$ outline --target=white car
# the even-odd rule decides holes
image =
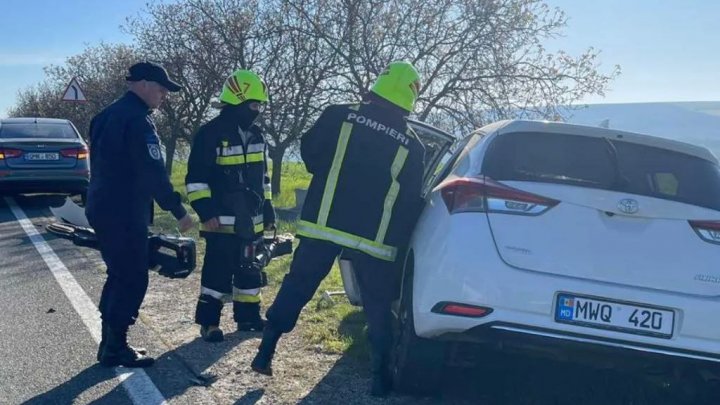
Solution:
[[[514,120],[488,125],[465,138],[438,174],[428,178],[427,204],[417,224],[405,262],[402,292],[397,308],[399,330],[394,361],[395,387],[402,391],[428,392],[453,353],[447,348],[457,342],[483,343],[487,347],[507,347],[562,352],[616,353],[622,356],[600,358],[620,359],[635,354],[661,359],[686,359],[720,363],[720,169],[717,158],[706,148],[661,138],[601,128],[550,122]],[[354,287],[345,261],[343,275],[351,297]]]

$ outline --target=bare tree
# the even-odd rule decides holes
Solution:
[[[128,19],[124,29],[135,37],[139,53],[145,58],[157,61],[165,66],[171,75],[183,88],[177,93],[172,94],[168,101],[161,106],[161,114],[158,118],[158,125],[165,133],[164,142],[166,150],[166,169],[171,172],[178,143],[189,143],[193,134],[212,115],[211,104],[212,97],[218,93],[224,79],[235,64],[229,59],[226,39],[216,28],[212,16],[208,16],[200,6],[205,6],[200,2],[184,2],[175,4],[155,3],[149,4],[143,14]]]
[[[549,54],[542,46],[543,41],[559,34],[567,21],[560,10],[550,8],[540,0],[428,0],[421,2],[410,0],[287,0],[312,27],[312,32],[305,33],[323,39],[343,61],[343,69],[337,72],[342,79],[338,90],[356,94],[362,93],[386,64],[392,60],[403,59],[413,62],[421,73],[423,82],[417,110],[419,119],[437,123],[449,130],[465,132],[495,119],[524,116],[553,117],[559,114],[557,107],[572,104],[588,94],[602,94],[609,83],[620,71],[617,67],[606,74],[598,72],[598,51],[590,49],[575,58],[565,53]]]
[[[542,0],[264,0],[179,0],[149,4],[142,15],[129,19],[125,29],[136,37],[136,47],[100,45],[69,59],[65,65],[47,68],[48,80],[20,94],[16,113],[71,117],[84,129],[93,113],[122,92],[124,71],[130,59],[145,58],[160,60],[184,87],[162,110],[157,119],[169,156],[173,156],[176,145],[189,141],[196,128],[216,112],[210,108],[211,98],[219,93],[224,78],[236,68],[252,69],[262,75],[268,84],[270,100],[263,124],[269,140],[269,153],[273,163],[273,190],[279,192],[282,161],[317,115],[328,103],[357,101],[389,61],[404,59],[414,63],[422,75],[422,86],[416,116],[455,133],[465,133],[488,122],[502,118],[525,117],[555,118],[588,94],[602,94],[619,72],[619,66],[602,73],[599,63],[599,51],[590,48],[576,57],[563,52],[549,53],[542,45],[546,40],[561,34],[567,20],[561,10],[548,7]],[[51,99],[74,74],[80,76],[92,101],[85,106],[70,106]]]

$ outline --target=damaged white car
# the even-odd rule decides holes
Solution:
[[[720,169],[716,157],[705,148],[661,138],[601,128],[533,121],[504,121],[484,127],[463,139],[437,176],[427,175],[427,203],[415,230],[405,262],[401,298],[397,304],[398,333],[394,364],[395,386],[402,391],[426,392],[433,387],[451,353],[461,353],[448,347],[471,341],[474,350],[515,347],[579,359],[583,353],[596,361],[617,361],[638,358],[667,362],[702,361],[704,365],[720,362],[720,219]],[[341,267],[350,301],[360,305],[350,263],[343,261]],[[448,140],[438,151],[445,154],[451,138],[426,126],[425,135]],[[439,157],[434,155],[428,170],[433,172]]]

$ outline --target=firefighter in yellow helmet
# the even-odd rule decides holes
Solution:
[[[266,144],[259,126],[254,123],[268,100],[267,88],[259,76],[248,70],[237,70],[225,80],[219,99],[221,111],[219,115],[200,128],[194,138],[189,158],[186,185],[188,200],[202,221],[201,234],[207,242],[201,280],[201,289],[194,320],[200,325],[200,333],[204,340],[214,342],[223,340],[223,333],[218,326],[224,299],[232,297],[234,317],[240,331],[262,331],[264,323],[260,315],[260,290],[266,283],[264,274],[254,261],[256,245],[264,229],[274,228],[275,216],[271,200],[270,180],[267,174]]]
[[[407,62],[392,62],[379,76],[363,103],[328,106],[310,130],[301,139],[301,154],[308,171],[313,175],[297,228],[300,241],[290,269],[272,306],[268,309],[266,326],[258,352],[250,367],[258,373],[272,375],[271,361],[280,336],[294,328],[300,312],[310,299],[340,253],[352,259],[359,283],[368,324],[373,376],[371,394],[384,397],[391,389],[388,361],[392,342],[391,327],[391,303],[399,289],[399,267],[396,262],[407,243],[421,203],[421,188],[424,164],[424,147],[407,124],[406,117],[413,111],[420,87],[420,78],[414,66]]]

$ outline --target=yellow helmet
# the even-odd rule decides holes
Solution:
[[[219,99],[222,102],[232,105],[238,105],[247,100],[254,100],[267,103],[268,99],[267,87],[260,77],[252,71],[242,69],[236,71],[225,80]]]
[[[376,80],[371,89],[372,92],[398,106],[410,112],[413,111],[418,95],[420,88],[420,75],[411,63],[404,61],[397,61],[389,64],[385,70]]]

